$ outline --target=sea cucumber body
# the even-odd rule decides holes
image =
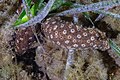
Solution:
[[[69,48],[67,49],[72,48],[73,48],[77,49],[75,48],[86,49],[91,48],[95,49],[99,49],[103,51],[109,49],[110,47],[108,43],[108,41],[105,35],[105,33],[104,33],[99,30],[95,28],[84,28],[74,24],[72,22],[68,22],[64,20],[63,20],[59,17],[51,17],[53,18],[48,18],[44,23],[43,22],[41,27],[43,28],[44,33],[47,38],[48,39],[52,42],[62,47]]]

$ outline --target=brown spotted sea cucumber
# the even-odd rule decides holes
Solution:
[[[18,28],[15,33],[16,33],[15,36],[15,52],[20,53],[20,54],[23,53],[28,49],[30,48],[28,47],[32,44],[31,43],[35,41],[35,37],[33,32],[31,28],[32,27],[28,27],[26,28]]]
[[[96,28],[84,28],[74,24],[72,22],[68,22],[64,20],[63,20],[59,17],[50,17],[52,18],[48,18],[45,22],[42,23],[41,27],[46,38],[52,42],[60,46],[68,49],[72,48],[89,49],[87,48],[95,49],[99,49],[103,51],[110,49],[110,47],[108,43],[108,39],[106,37],[104,32],[102,32]],[[16,32],[15,47],[16,45],[16,52],[21,53],[22,53],[28,49],[29,49],[30,44],[34,41],[36,40],[32,37],[34,37],[34,33],[32,31],[31,27],[26,27],[28,28],[18,28],[18,30]]]
[[[104,51],[110,48],[109,43],[108,45],[108,41],[105,35],[106,34],[102,32],[96,28],[84,28],[74,24],[72,22],[68,22],[64,20],[63,20],[59,17],[51,17],[53,18],[48,18],[43,24],[42,22],[42,26],[45,36],[54,43],[61,46],[69,49],[72,48],[88,49],[89,48],[95,49],[99,49],[103,51]]]

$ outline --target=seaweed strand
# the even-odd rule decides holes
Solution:
[[[98,10],[104,8],[112,7],[120,5],[120,1],[118,0],[112,0],[108,1],[103,1],[91,4],[82,6],[78,8],[75,8],[61,12],[62,13],[57,14],[57,16],[71,15],[78,13],[89,11],[93,11]]]

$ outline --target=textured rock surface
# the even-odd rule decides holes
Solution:
[[[108,69],[105,66],[102,59],[102,54],[100,52],[96,51],[95,51],[88,49],[89,50],[80,51],[82,50],[77,50],[77,51],[74,56],[75,58],[73,66],[69,68],[68,72],[66,73],[67,77],[68,80],[97,80],[101,79],[102,80],[106,80],[108,79],[108,75],[107,73]],[[67,54],[63,49],[59,48],[57,50],[53,50],[53,52],[52,53],[48,53],[52,51],[51,50],[55,48],[55,46],[53,44],[49,43],[47,45],[48,48],[46,49],[49,51],[43,54],[38,53],[36,57],[36,61],[39,65],[43,65],[44,64],[45,69],[46,67],[46,71],[48,75],[51,80],[62,80],[64,75],[65,75],[64,72],[65,67],[67,59]]]
[[[0,24],[1,24],[5,23],[3,22],[9,20],[12,15],[13,17],[13,14],[15,11],[17,7],[16,8],[17,4],[17,1],[15,0],[0,0]]]
[[[118,19],[108,16],[106,16],[103,20],[108,24],[110,24],[112,29],[120,31],[120,22],[119,24],[120,20],[120,19]],[[112,12],[118,14],[120,14],[120,6],[119,6],[115,8],[110,10]]]
[[[104,56],[104,54],[109,54],[105,52],[99,52],[95,50],[91,50],[89,49],[87,50],[79,50],[75,53],[75,57],[74,64],[69,70],[68,79],[75,80],[97,80],[101,79],[102,80],[120,80],[120,69],[116,64],[120,65],[119,64],[119,58],[113,55],[113,59],[115,62],[116,63],[111,63],[112,59],[109,55]],[[9,5],[7,8],[7,6],[1,7],[5,4],[0,4],[0,10],[3,12],[0,12],[4,18],[1,17],[0,20],[0,24],[6,24],[1,27],[0,28],[0,79],[3,80],[7,79],[8,78],[13,80],[20,79],[26,79],[31,80],[31,77],[34,75],[29,76],[27,75],[28,73],[24,70],[23,70],[19,67],[13,64],[11,58],[13,58],[13,56],[8,54],[15,54],[9,50],[12,49],[8,47],[8,40],[11,40],[11,35],[13,32],[14,31],[8,28],[7,29],[5,28],[10,26],[8,24],[12,25],[13,21],[10,21],[11,17],[7,17],[7,22],[5,23],[4,22],[6,19],[6,17],[2,14],[7,11],[6,10],[10,9]],[[62,80],[64,74],[65,64],[66,66],[67,53],[61,48],[59,48],[54,45],[51,46],[52,43],[46,43],[48,44],[44,44],[47,46],[45,54],[38,54],[37,53],[36,58],[38,57],[38,59],[36,59],[36,63],[37,62],[40,68],[41,66],[44,70],[41,69],[41,74],[43,70],[43,72],[46,75],[43,80],[51,79],[52,80]],[[112,24],[113,29],[115,29],[119,30],[119,23],[115,21],[116,22],[110,20],[110,23],[108,17],[108,22],[106,21],[107,23]],[[19,62],[23,64],[28,64],[29,61],[31,64],[31,57],[29,58],[28,56],[32,56],[29,54],[18,58],[25,59],[26,59],[26,56],[28,60],[26,63],[23,61]],[[118,39],[114,39],[115,43],[117,43],[118,47],[120,44],[119,34],[117,38]],[[10,4],[12,3],[13,4],[12,0],[1,0],[0,2],[11,1]],[[26,71],[31,71],[29,68],[33,67],[30,65],[27,66],[26,70],[27,68],[28,70]],[[39,70],[37,71],[35,65],[33,65],[34,67],[34,71],[39,72]],[[26,36],[22,34],[25,32],[21,33],[23,36],[21,37]],[[39,74],[33,73],[34,74],[38,75]],[[106,62],[105,59],[108,59]],[[39,51],[38,51],[39,53],[41,52]],[[103,25],[105,24],[100,24]],[[95,32],[96,34],[96,29]],[[23,46],[25,45],[20,45]],[[111,19],[113,19],[112,17]],[[93,35],[92,33],[91,35]],[[18,39],[20,39],[19,37]],[[34,51],[33,53],[35,53]],[[46,78],[47,75],[47,79]],[[118,24],[115,24],[116,23]],[[89,38],[90,40],[90,37]],[[80,44],[79,45],[80,47]],[[113,53],[114,55],[114,52]],[[6,71],[8,72],[5,72]],[[41,75],[40,76],[41,78]]]

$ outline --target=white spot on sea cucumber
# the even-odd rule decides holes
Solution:
[[[71,41],[68,40],[66,40],[65,43],[67,44]]]
[[[48,28],[49,28],[50,25],[49,24],[45,27]]]
[[[17,43],[19,43],[19,40],[17,40]]]
[[[23,38],[20,38],[21,41],[23,41]]]
[[[45,32],[48,32],[48,29],[50,25],[47,25],[45,29]]]
[[[91,36],[90,40],[91,38],[91,41],[95,40],[94,36]]]
[[[63,39],[63,36],[60,35],[60,39]]]
[[[76,43],[78,41],[75,39],[73,39],[73,43]]]
[[[87,36],[87,33],[85,32],[84,31],[83,36]]]
[[[55,42],[59,45],[60,45],[60,42],[59,41]]]
[[[90,40],[88,38],[87,43],[90,43]]]
[[[74,44],[73,47],[78,47],[78,44]]]
[[[84,28],[82,29],[86,31],[88,29]]]
[[[69,22],[66,22],[67,25]]]
[[[21,49],[18,47],[17,45],[17,49]]]
[[[45,24],[47,25],[49,22],[50,21],[46,21]]]
[[[76,25],[77,31],[80,31],[80,26]]]
[[[70,29],[70,32],[73,33],[76,31],[74,29]]]
[[[68,28],[69,27],[70,28],[72,28],[73,24],[74,23],[69,24]]]
[[[58,35],[55,35],[55,38],[58,38]]]
[[[80,40],[81,37],[80,33],[79,35],[78,33],[77,38],[79,38]]]
[[[58,31],[55,31],[55,35],[58,35]]]
[[[63,34],[67,34],[67,30],[63,30]]]
[[[50,34],[52,30],[52,29],[50,27],[49,32]]]
[[[93,48],[97,49],[98,48],[96,44],[92,46],[94,47]]]
[[[83,47],[87,46],[85,44],[81,44],[82,48]]]
[[[25,33],[26,34],[28,34],[27,30]]]
[[[52,18],[48,18],[47,21],[48,21]]]
[[[89,30],[89,31],[92,35],[94,31],[93,30]]]
[[[28,44],[30,45],[32,43],[29,42]]]
[[[25,50],[25,48],[22,48],[22,50]]]
[[[68,35],[67,38],[70,39],[73,37],[70,35]]]
[[[25,30],[27,28],[22,28],[20,29]]]
[[[63,21],[64,20],[60,20],[61,24]]]
[[[99,37],[99,34],[96,33],[96,37]]]
[[[53,37],[52,33],[50,36],[51,40]]]
[[[54,24],[57,22],[55,21],[53,22],[51,23]]]
[[[93,46],[93,43],[90,43],[90,46]]]
[[[56,24],[53,29],[54,30],[56,30],[58,26]]]
[[[59,27],[63,28],[64,26],[64,24],[60,24],[62,25]]]
[[[33,39],[31,38],[33,37],[29,37],[29,40]]]

